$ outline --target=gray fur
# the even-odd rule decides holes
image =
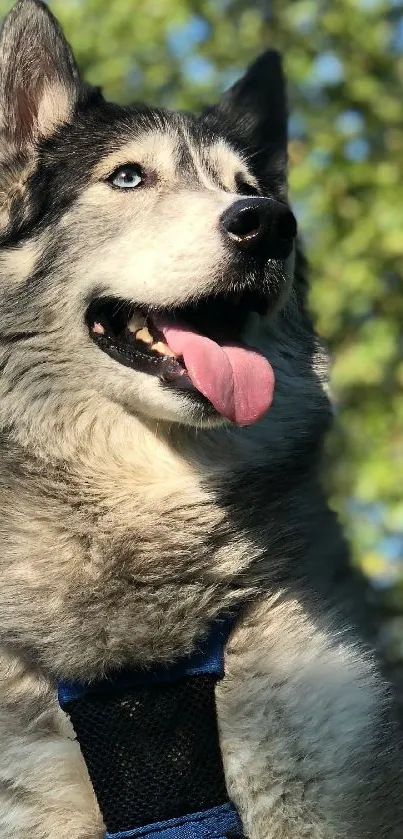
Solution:
[[[0,149],[0,179],[3,185],[0,332],[0,525],[2,586],[0,592],[0,824],[2,839],[94,839],[102,835],[102,824],[83,761],[64,715],[57,708],[55,685],[59,677],[95,677],[118,665],[171,661],[190,650],[225,606],[243,605],[243,616],[227,648],[226,676],[216,695],[227,783],[251,839],[399,839],[403,829],[403,778],[401,735],[395,724],[393,703],[373,652],[364,641],[360,618],[360,592],[348,571],[348,556],[342,535],[321,491],[318,472],[323,436],[330,422],[326,358],[305,311],[305,267],[300,254],[286,266],[270,266],[271,282],[285,285],[280,305],[265,322],[250,323],[245,339],[266,353],[276,371],[276,399],[266,417],[256,425],[242,430],[200,416],[180,396],[162,391],[156,380],[120,366],[91,344],[83,322],[84,307],[97,284],[101,291],[166,305],[213,290],[223,281],[226,256],[214,226],[218,214],[233,200],[235,168],[253,185],[257,173],[230,139],[204,140],[191,133],[187,116],[155,116],[133,126],[129,113],[120,119],[119,135],[101,144],[96,168],[77,174],[77,189],[62,206],[53,197],[52,212],[38,217],[35,174],[57,166],[58,147],[46,142],[68,122],[83,94],[70,53],[43,6],[36,0],[19,0],[4,30],[2,54],[20,61],[24,46],[36,51],[32,34],[51,31],[57,43],[57,63],[49,62],[44,101],[42,83],[34,86],[29,128],[17,115],[3,133]],[[158,201],[143,193],[140,213],[126,199],[106,191],[97,174],[126,159],[128,146],[142,160],[152,159],[165,190]],[[3,117],[10,105],[10,89],[0,94]],[[25,41],[15,44],[23,20]]]

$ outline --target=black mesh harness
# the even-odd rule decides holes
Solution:
[[[150,839],[236,839],[244,834],[240,818],[227,793],[220,747],[215,702],[215,685],[224,674],[224,646],[234,621],[226,621],[215,624],[208,640],[192,655],[170,667],[157,667],[150,672],[134,670],[120,671],[96,683],[87,684],[61,681],[58,691],[60,705],[70,718],[86,764],[106,827],[106,839],[128,839],[132,837],[146,837]]]

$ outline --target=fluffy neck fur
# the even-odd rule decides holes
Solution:
[[[205,633],[211,620],[225,608],[241,604],[263,592],[286,587],[289,572],[301,558],[305,567],[324,523],[329,546],[329,526],[334,529],[318,487],[316,458],[313,443],[305,445],[305,456],[298,455],[295,466],[274,461],[273,454],[262,443],[265,427],[246,432],[221,429],[199,432],[147,424],[125,414],[122,408],[108,413],[108,421],[99,408],[91,423],[71,431],[70,456],[62,458],[39,451],[33,456],[20,442],[4,446],[1,491],[5,512],[0,531],[7,558],[0,604],[4,618],[2,626],[3,641],[26,653],[53,677],[98,675],[108,668],[132,662],[148,663],[157,660],[170,660],[190,650],[194,641]]]

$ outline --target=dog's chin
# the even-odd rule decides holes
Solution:
[[[141,372],[129,370],[124,366],[116,371],[114,363],[106,357],[97,370],[97,379],[101,375],[103,392],[109,402],[120,405],[129,415],[137,417],[139,421],[150,421],[154,424],[166,423],[186,426],[199,429],[204,428],[216,428],[230,425],[229,421],[218,413],[207,399],[200,394],[182,392],[178,389],[167,388],[158,378]]]

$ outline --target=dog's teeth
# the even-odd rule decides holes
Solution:
[[[140,329],[140,330],[136,331],[135,335],[136,339],[150,346],[152,346],[154,340],[146,326]]]
[[[101,335],[105,333],[105,330],[102,324],[98,322],[95,322],[92,326],[92,331],[94,334],[98,334]]]
[[[176,358],[176,356],[175,355],[165,343],[160,341],[152,345],[151,349],[156,352],[162,355],[174,358]]]
[[[130,332],[135,334],[136,332],[146,326],[146,318],[140,315],[134,314],[130,319],[127,325],[127,328]]]

